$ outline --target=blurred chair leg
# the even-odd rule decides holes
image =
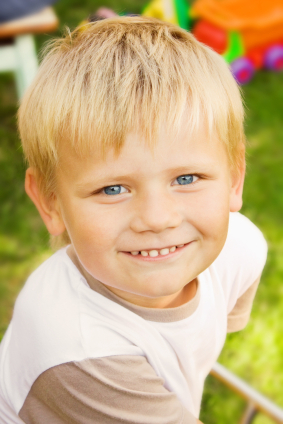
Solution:
[[[17,64],[15,72],[16,82],[17,88],[18,98],[21,99],[25,91],[35,77],[38,67],[38,63],[34,40],[33,35],[23,35],[15,38],[15,48],[16,52]]]
[[[13,45],[6,45],[8,46],[4,46],[0,47],[0,72],[8,72],[14,70],[16,67],[17,60],[16,59],[15,50]]]
[[[252,403],[249,403],[247,406],[243,416],[240,422],[240,424],[251,424],[256,415],[257,415],[258,411]]]

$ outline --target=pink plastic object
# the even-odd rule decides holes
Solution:
[[[264,63],[265,67],[271,70],[276,72],[283,71],[283,45],[274,45],[267,50],[264,57]]]
[[[245,84],[249,82],[252,78],[255,72],[255,67],[252,62],[248,58],[244,57],[237,59],[231,63],[230,67],[233,74],[236,80],[239,84]]]
[[[101,18],[105,19],[115,17],[118,15],[112,10],[104,7],[100,7],[96,12],[95,15]]]

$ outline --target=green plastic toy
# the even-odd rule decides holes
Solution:
[[[229,63],[233,62],[235,60],[244,55],[245,52],[242,37],[240,33],[235,31],[229,31],[228,34],[228,46],[227,50],[223,54],[224,59]]]
[[[187,0],[153,0],[143,9],[142,14],[144,16],[152,17],[169,22],[178,25],[185,30],[189,30],[191,22],[190,15],[190,7]]]

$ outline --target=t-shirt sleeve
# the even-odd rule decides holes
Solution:
[[[34,383],[19,413],[20,418],[27,424],[91,424],[95,423],[104,424],[122,423],[149,424],[196,424],[197,420],[181,403],[174,393],[170,392],[164,387],[162,378],[158,377],[153,369],[147,361],[145,357],[125,355],[94,359],[89,359],[79,362],[71,362],[59,365],[49,369],[40,375]]]
[[[237,301],[236,304],[228,316],[227,331],[228,333],[235,332],[242,330],[247,324],[249,320],[251,312],[253,302],[260,280],[260,276],[247,290]]]
[[[227,307],[227,315],[231,313],[239,299],[246,294],[251,306],[257,286],[257,282],[265,265],[267,254],[267,244],[261,231],[247,218],[239,213],[231,213],[227,238],[223,249],[214,263],[215,270],[221,283]],[[240,302],[242,308],[246,307],[247,303]],[[254,284],[255,291],[251,288]]]

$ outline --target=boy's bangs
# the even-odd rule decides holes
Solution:
[[[210,134],[216,130],[219,137],[227,146],[231,163],[235,162],[235,153],[240,142],[244,140],[242,125],[243,115],[241,100],[237,86],[225,63],[221,57],[196,41],[192,35],[172,25],[151,19],[137,17],[133,18],[117,18],[90,24],[84,31],[77,30],[63,39],[53,42],[50,50],[43,62],[36,79],[25,96],[19,114],[19,125],[24,149],[30,165],[36,167],[42,175],[50,175],[47,169],[58,162],[58,146],[62,138],[66,139],[80,156],[86,155],[92,150],[104,155],[110,149],[120,152],[127,134],[135,132],[143,136],[148,146],[154,146],[161,127],[178,134],[179,127],[186,123],[188,131],[194,131],[201,125],[206,125]]]

